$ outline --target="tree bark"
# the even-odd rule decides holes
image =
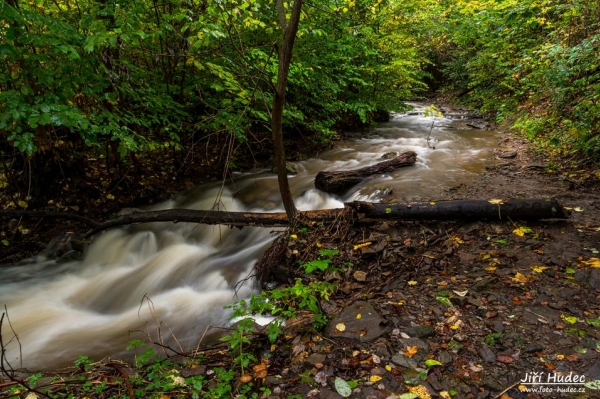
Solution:
[[[283,129],[282,125],[287,81],[293,50],[295,40],[298,28],[303,0],[294,0],[293,7],[291,13],[290,20],[286,21],[286,16],[283,0],[277,0],[277,7],[280,26],[282,33],[282,40],[278,50],[278,54],[279,62],[278,67],[277,84],[275,88],[271,118],[272,120],[272,132],[275,154],[275,164],[277,169],[278,181],[284,207],[290,221],[296,217],[298,212],[291,193],[287,176],[286,161],[283,139]]]
[[[556,200],[546,199],[510,199],[499,205],[491,203],[487,200],[460,200],[410,204],[385,204],[362,202],[356,202],[345,204],[355,210],[366,218],[375,219],[414,220],[503,220],[544,219],[557,218],[561,219],[568,218],[568,213]]]
[[[347,171],[339,171],[319,172],[315,179],[315,187],[322,191],[333,194],[342,194],[353,186],[370,177],[381,174],[391,172],[400,167],[415,165],[417,153],[411,151],[407,151],[389,160],[367,167],[359,169]]]

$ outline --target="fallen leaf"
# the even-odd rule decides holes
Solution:
[[[115,198],[115,196],[109,193],[109,194],[106,195],[106,198],[110,200],[114,200]]]
[[[359,320],[362,318],[362,313],[361,315],[360,313],[356,315],[356,319]]]
[[[425,361],[425,365],[428,367],[438,366],[442,366],[444,365],[440,362],[436,360],[432,359],[429,359]]]
[[[360,249],[361,248],[370,246],[373,243],[371,242],[365,242],[365,243],[354,245],[353,249],[356,250]]]
[[[513,229],[513,233],[518,236],[521,237],[522,237],[526,234],[532,233],[532,230],[529,228],[525,226],[521,226],[514,230]]]
[[[369,379],[370,382],[374,383],[382,380],[382,377],[378,375],[371,375]]]
[[[17,203],[19,207],[23,208],[27,208],[28,206],[27,202],[23,201],[24,200],[19,200]]]
[[[532,281],[534,279],[530,276],[529,276],[522,274],[519,272],[517,272],[514,277],[510,278],[514,281],[520,283],[527,283]]]
[[[429,204],[431,205],[435,205],[437,203],[433,201],[429,201],[431,202]]]
[[[367,280],[367,273],[363,271],[355,271],[353,274],[353,276],[356,281],[363,282]]]
[[[541,273],[549,267],[545,266],[532,266],[532,270],[537,273]]]
[[[290,238],[294,240],[298,239],[298,236],[296,234],[292,234],[291,233]]]
[[[350,387],[346,381],[339,377],[336,377],[334,383],[335,388],[338,394],[345,398],[350,396],[352,392],[351,388]]]
[[[586,265],[590,266],[594,268],[600,268],[600,258],[591,258],[587,261],[583,261],[582,263]]]
[[[504,204],[504,201],[501,199],[492,199],[488,200],[489,203],[495,205],[500,205]]]
[[[414,286],[418,284],[418,282],[413,280],[411,280],[406,283],[410,286]]]
[[[338,323],[338,325],[337,323],[335,327],[336,329],[336,330],[341,332],[345,331],[346,327],[344,323]]]
[[[497,360],[502,363],[509,364],[514,363],[515,360],[510,356],[508,355],[503,355],[501,354],[496,356]]]
[[[575,324],[577,321],[577,317],[573,316],[569,316],[561,315],[561,319],[570,324]]]
[[[421,385],[417,385],[419,386],[410,387],[412,386],[406,386],[407,389],[412,393],[418,396],[419,399],[431,399],[431,396],[427,388]]]
[[[388,372],[391,372],[392,371],[392,367],[390,365],[386,365],[385,368]]]
[[[576,207],[572,209],[576,212],[582,212],[585,210],[581,207]]]
[[[418,346],[408,346],[406,352],[405,350],[404,355],[410,358],[412,358],[418,351]]]

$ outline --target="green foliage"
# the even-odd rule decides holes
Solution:
[[[543,2],[536,0],[515,1],[509,0],[463,1],[447,2],[443,21],[445,42],[437,46],[430,45],[431,53],[443,61],[443,72],[450,85],[468,102],[486,112],[495,113],[498,120],[517,119],[516,128],[541,145],[550,149],[554,148],[560,154],[581,153],[600,158],[599,102],[600,98],[600,72],[597,61],[600,36],[598,9],[600,5],[598,1]]]
[[[232,333],[221,338],[221,341],[229,344],[230,351],[235,354],[234,363],[240,367],[242,375],[244,374],[244,370],[249,366],[251,362],[256,362],[257,360],[255,356],[250,353],[244,351],[244,346],[251,344],[251,340],[247,337],[253,333],[254,325],[254,320],[251,318],[245,318],[237,322],[236,328]]]
[[[272,45],[278,37],[277,20],[270,1],[153,3],[148,1],[98,2],[85,0],[74,7],[47,0],[25,3],[0,3],[0,15],[4,22],[0,30],[0,148],[4,154],[23,154],[26,158],[50,151],[66,140],[94,148],[115,144],[121,158],[132,152],[148,153],[188,144],[185,140],[198,132],[232,135],[240,142],[246,141],[250,134],[270,132],[270,107],[278,65],[277,54]],[[285,124],[289,130],[317,132],[317,140],[326,143],[332,140],[336,124],[351,118],[368,124],[376,111],[398,108],[401,101],[424,89],[422,67],[427,61],[417,47],[415,22],[426,21],[423,13],[429,2],[414,0],[410,2],[360,0],[343,6],[320,0],[305,7],[289,77]]]
[[[319,259],[308,262],[301,262],[301,267],[303,267],[306,274],[310,274],[316,270],[325,271],[332,271],[330,267],[332,260],[331,258],[336,255],[339,254],[339,250],[331,249],[320,249],[319,252],[321,256],[325,257],[325,259]]]
[[[280,327],[282,320],[278,318],[286,319],[296,317],[298,310],[308,310],[314,313],[313,319],[313,323],[316,328],[324,326],[328,320],[319,307],[319,300],[322,299],[328,300],[335,289],[335,285],[328,282],[312,282],[306,285],[302,283],[301,279],[297,279],[293,286],[286,287],[264,292],[259,295],[252,295],[249,301],[243,300],[233,305],[232,308],[234,309],[233,318],[244,317],[255,314],[259,314],[270,315],[278,317],[269,326],[268,334],[271,342],[275,342],[277,338],[282,332]]]

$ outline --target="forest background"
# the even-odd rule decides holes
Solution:
[[[108,211],[143,204],[172,195],[164,184],[179,181],[228,177],[232,172],[272,162],[271,115],[278,65],[281,36],[275,0],[161,0],[8,0],[0,5],[0,184],[2,209],[68,210],[91,215],[100,204],[115,204]],[[330,145],[342,130],[368,125],[403,107],[403,102],[439,91],[522,132],[541,148],[562,158],[596,160],[600,157],[600,6],[597,1],[486,0],[482,1],[382,0],[314,0],[304,2],[288,82],[283,131],[288,159],[300,159]],[[9,246],[17,226],[2,226],[2,243]],[[64,195],[77,186],[81,195]],[[289,13],[293,3],[280,2]]]

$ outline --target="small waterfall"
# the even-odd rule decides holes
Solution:
[[[136,339],[147,341],[149,336],[177,350],[194,349],[210,326],[222,326],[228,322],[229,312],[223,307],[247,296],[257,288],[251,276],[253,267],[273,238],[272,229],[252,228],[235,229],[186,223],[153,223],[107,231],[95,238],[82,260],[62,263],[41,258],[35,263],[0,268],[0,305],[6,306],[11,323],[2,325],[2,334],[7,351],[6,356],[12,367],[24,366],[31,369],[47,369],[70,365],[81,354],[97,360],[107,356],[122,357],[129,341]],[[335,148],[299,164],[299,174],[290,178],[293,193],[299,210],[341,208],[345,200],[408,201],[424,198],[438,199],[452,185],[471,182],[491,159],[490,150],[495,144],[495,133],[478,130],[462,130],[455,127],[453,121],[416,114],[398,114],[390,121],[369,132],[368,138],[341,142]],[[265,169],[239,176],[222,190],[220,186],[202,185],[151,209],[182,208],[204,210],[217,208],[235,211],[282,212],[276,176]],[[320,170],[346,170],[378,163],[385,152],[415,150],[419,157],[416,165],[364,181],[340,199],[314,189],[314,177]],[[432,121],[436,121],[431,135],[437,141],[435,150],[428,147],[426,140]]]

